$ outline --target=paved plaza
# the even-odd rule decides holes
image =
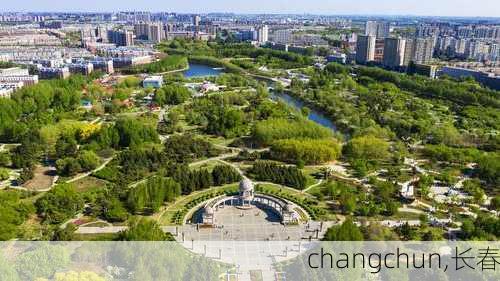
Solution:
[[[325,222],[323,225],[319,222],[312,222],[296,225],[283,225],[280,221],[279,216],[270,209],[264,209],[254,206],[250,209],[242,209],[232,206],[226,206],[215,211],[215,223],[213,227],[206,227],[196,224],[186,225],[177,229],[177,240],[180,241],[275,241],[297,241],[321,238],[328,226]]]

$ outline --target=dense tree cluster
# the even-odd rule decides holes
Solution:
[[[130,189],[127,200],[127,204],[132,213],[145,212],[151,212],[149,213],[157,212],[164,202],[173,202],[181,193],[181,185],[172,179],[155,176],[150,178],[144,183],[138,185]]]
[[[304,189],[306,186],[307,180],[305,176],[301,170],[294,166],[280,165],[276,163],[268,161],[257,161],[255,163],[250,171],[253,176],[256,180],[263,181],[269,181],[274,183],[281,184],[292,187],[298,189]]]
[[[185,135],[175,135],[168,138],[165,142],[164,148],[164,153],[167,158],[179,163],[187,163],[199,158],[216,156],[220,152],[216,149],[215,149],[211,143],[207,141],[192,135],[187,134]]]
[[[19,232],[19,226],[25,222],[29,215],[35,211],[32,204],[22,202],[19,193],[10,191],[8,192],[0,192],[0,240],[4,241],[12,239],[18,236]]]
[[[463,239],[472,240],[482,240],[497,241],[500,236],[500,219],[496,217],[490,216],[479,216],[473,221],[469,220],[465,220],[461,226]]]
[[[306,119],[300,119],[292,120],[280,118],[281,119],[270,119],[261,121],[256,124],[253,133],[253,137],[256,141],[265,145],[268,145],[277,140],[290,139],[321,139],[328,138],[333,136],[332,132],[328,129]]]
[[[241,177],[241,175],[232,167],[228,165],[216,165],[212,171],[213,183],[214,185],[219,186],[240,181]]]
[[[118,240],[125,241],[164,241],[168,240],[173,241],[173,237],[171,235],[167,235],[162,229],[160,225],[155,221],[145,218],[135,218],[129,222],[128,229],[119,233]]]
[[[355,225],[351,218],[346,219],[341,225],[335,226],[330,227],[325,234],[324,241],[362,241],[364,240],[363,234],[359,227]]]
[[[500,186],[500,154],[496,153],[497,154],[490,154],[479,158],[478,163],[478,176],[485,180],[493,185]]]
[[[154,101],[157,105],[161,106],[168,105],[177,105],[185,102],[191,95],[190,91],[186,87],[179,85],[174,84],[170,84],[163,87],[159,89],[157,89],[154,95]]]
[[[195,191],[205,189],[211,187],[209,186],[217,185],[217,186],[236,182],[240,180],[241,178],[240,174],[232,167],[227,165],[219,165],[215,167],[211,172],[207,169],[203,169],[191,170],[187,166],[183,165],[181,166],[176,166],[172,172],[172,176],[175,180],[181,184],[183,194],[189,194]]]
[[[341,145],[335,139],[331,138],[332,139],[285,139],[276,141],[272,143],[270,153],[271,157],[274,159],[290,163],[304,164],[311,165],[321,164],[338,159],[341,154]]]
[[[248,122],[246,114],[242,109],[231,106],[232,105],[242,105],[246,102],[242,97],[235,94],[226,94],[222,96],[219,95],[198,99],[191,105],[191,111],[188,116],[188,121],[192,124],[201,126],[207,134],[211,134],[228,138],[240,136],[246,133],[248,129]]]
[[[367,136],[362,136],[351,139],[343,148],[343,155],[350,160],[358,174],[362,176],[368,171],[378,166],[382,162],[389,159],[390,155],[390,150],[389,152],[390,145],[388,141],[369,135]]]
[[[81,151],[77,158],[69,157],[56,160],[56,168],[59,175],[66,176],[73,176],[80,172],[85,172],[90,171],[94,169],[99,165],[100,159],[93,151]]]
[[[5,142],[18,141],[28,133],[30,127],[53,122],[58,115],[75,109],[79,106],[81,97],[81,89],[87,84],[88,80],[82,76],[75,75],[70,78],[65,80],[55,80],[45,81],[33,86],[25,87],[13,94],[11,99],[0,99],[0,140]]]
[[[72,217],[83,208],[83,200],[72,184],[59,184],[46,193],[34,203],[37,210],[38,215],[43,218],[44,222],[51,224],[59,224]]]
[[[368,77],[380,82],[390,82],[403,89],[428,98],[436,98],[448,100],[464,105],[479,104],[489,107],[500,108],[500,102],[495,91],[479,87],[474,83],[470,83],[469,81],[459,82],[446,79],[435,80],[421,77],[410,76],[404,75],[374,67],[359,67],[356,72],[360,75]]]
[[[122,70],[123,73],[127,74],[150,73],[160,73],[177,70],[183,69],[188,66],[188,62],[186,57],[182,56],[171,55],[164,58],[158,61],[148,64],[137,66]]]

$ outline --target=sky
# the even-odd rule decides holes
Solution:
[[[250,13],[295,13],[299,14],[306,13],[320,14],[375,15],[408,15],[431,16],[460,16],[483,17],[500,17],[500,0],[18,0],[14,1],[0,0],[1,4],[0,12],[5,11],[44,11],[51,12],[56,11],[85,12],[140,11],[157,11],[198,13],[219,12]]]

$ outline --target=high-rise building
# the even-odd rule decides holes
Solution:
[[[152,23],[154,24],[150,24],[148,30],[148,40],[152,41],[154,43],[158,43],[164,39],[164,32],[163,32],[161,23]]]
[[[376,38],[375,46],[375,50],[374,61],[380,63],[382,63],[383,59],[385,42],[383,38]]]
[[[144,40],[148,40],[149,38],[149,32],[150,26],[149,24],[144,22],[141,22],[134,25],[134,32],[136,36],[137,39]]]
[[[500,44],[496,43],[492,43],[489,48],[489,59],[493,61],[495,61],[499,60],[500,56]]]
[[[411,38],[407,38],[406,41],[404,53],[403,66],[409,66],[412,59],[414,43],[415,39]]]
[[[269,29],[267,25],[262,25],[264,26],[260,26],[257,30],[257,41],[260,43],[265,43],[269,41],[269,35],[268,37]]]
[[[126,30],[121,31],[109,30],[108,32],[108,36],[109,42],[116,44],[118,46],[130,46],[134,44],[133,32]]]
[[[358,36],[358,38],[356,48],[356,62],[362,64],[372,61],[375,59],[375,53],[376,37],[374,36],[369,35],[367,36]]]
[[[288,44],[292,42],[292,31],[287,29],[283,29],[281,30],[276,30],[274,33],[274,37],[273,41],[277,43],[286,44]]]
[[[408,66],[410,61],[419,64],[425,64],[429,63],[432,59],[434,50],[435,40],[432,36],[427,38],[419,38],[407,39],[406,44],[404,59],[404,65]]]
[[[439,35],[439,31],[440,31],[439,27],[431,25],[425,24],[417,26],[415,33],[415,37],[430,37]]]
[[[367,21],[365,27],[365,35],[374,36],[378,38],[385,38],[389,36],[390,34],[390,24],[391,23],[387,22]]]
[[[375,21],[367,21],[365,25],[365,35],[368,36],[368,35],[372,36],[376,36],[377,32],[377,22]]]
[[[198,15],[194,15],[193,18],[193,25],[195,26],[199,26],[201,22],[201,17]]]
[[[399,38],[385,38],[384,45],[383,61],[383,65],[389,68],[397,68],[403,65],[404,61],[405,50],[406,44],[406,40]]]

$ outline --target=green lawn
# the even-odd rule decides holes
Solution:
[[[217,193],[232,192],[236,192],[239,184],[230,184],[222,186],[209,188],[209,189],[198,191],[186,196],[183,196],[179,198],[174,202],[167,205],[161,212],[155,215],[160,215],[159,222],[162,225],[172,225],[176,215],[180,214],[181,211],[185,215],[189,209],[185,208],[197,200],[204,197],[208,199],[212,198],[217,196]]]

